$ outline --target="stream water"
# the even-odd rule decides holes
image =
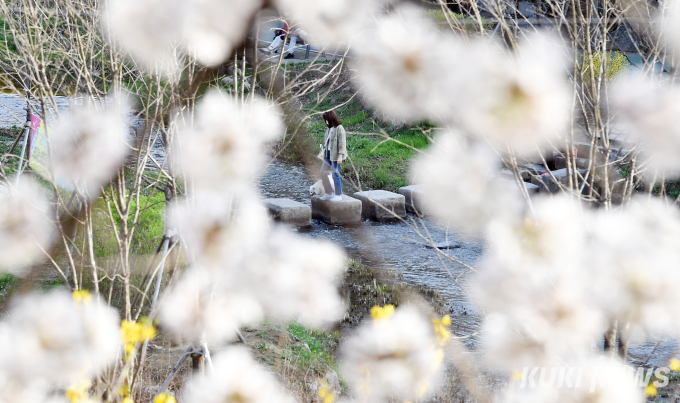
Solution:
[[[401,273],[405,281],[414,286],[425,286],[435,291],[444,299],[454,324],[452,330],[456,336],[469,336],[462,341],[471,350],[477,350],[480,336],[476,335],[482,318],[466,293],[466,279],[470,271],[459,265],[446,264],[440,253],[447,253],[468,265],[474,265],[482,255],[484,248],[483,243],[465,238],[450,232],[426,218],[421,221],[411,216],[408,223],[378,223],[366,221],[356,226],[349,227],[329,225],[314,219],[312,227],[298,230],[304,236],[328,239],[344,247],[350,257],[359,259],[369,267],[387,269]],[[287,198],[311,205],[308,187],[318,179],[308,177],[302,166],[278,161],[274,161],[262,176],[260,182],[260,188],[264,198]],[[677,340],[662,339],[655,348],[657,340],[648,338],[630,345],[630,355],[634,364],[643,364],[649,356],[648,366],[664,366],[677,347]],[[0,127],[21,126],[25,118],[25,101],[21,96],[10,94],[0,94]],[[425,227],[433,242],[448,242],[450,249],[438,251],[424,246],[424,242],[412,228],[417,226],[423,234]],[[164,151],[161,142],[157,141],[150,154],[161,164],[164,159]],[[69,102],[64,96],[57,100],[59,109],[68,108]],[[155,169],[155,164],[147,164],[148,168]]]
[[[9,127],[16,126],[20,127],[24,124],[26,116],[26,101],[24,96],[16,94],[0,93],[0,127]],[[163,165],[165,158],[164,146],[157,130],[152,133],[152,144],[146,164],[147,169],[157,170],[159,165]],[[55,96],[56,106],[60,113],[67,111],[69,107],[74,101],[65,96]],[[47,108],[47,123],[51,128],[56,120],[56,115],[51,104]],[[131,122],[131,126],[136,130],[140,128],[143,122],[135,117],[131,112],[128,116]],[[32,99],[31,102],[33,112],[42,117],[40,105],[37,100]],[[129,141],[134,142],[133,135],[131,132]],[[133,164],[133,159],[129,161]]]
[[[413,229],[413,224],[419,221],[410,215],[411,226],[404,223],[381,223],[366,221],[357,226],[348,227],[329,225],[314,219],[311,228],[298,230],[309,237],[329,239],[343,246],[350,257],[361,259],[368,267],[389,269],[399,272],[408,283],[416,286],[423,285],[434,290],[445,300],[452,319],[454,333],[459,336],[472,336],[462,341],[470,349],[476,351],[481,336],[475,334],[479,328],[482,318],[465,291],[469,270],[460,266],[444,268],[443,262],[436,251],[425,246]],[[260,188],[265,198],[287,198],[310,205],[309,186],[318,179],[309,177],[302,166],[274,161],[260,180]],[[423,234],[423,224],[434,242],[446,241],[452,248],[440,252],[447,253],[468,265],[474,265],[482,255],[484,248],[483,243],[465,238],[453,233],[425,218],[418,227]],[[640,338],[629,346],[629,356],[635,365],[664,366],[678,346],[676,340],[662,338],[657,345],[657,338]],[[343,183],[343,188],[350,188]]]
[[[462,337],[475,332],[479,319],[463,289],[457,285],[452,276],[459,277],[458,282],[464,283],[467,271],[457,264],[455,268],[450,264],[445,268],[434,250],[424,246],[425,241],[421,238],[405,223],[379,223],[366,221],[356,226],[343,226],[329,225],[314,219],[311,228],[303,228],[298,231],[308,237],[329,239],[343,246],[350,257],[360,260],[369,267],[391,270],[401,273],[405,281],[415,286],[422,285],[434,290],[446,301],[449,312],[454,320],[454,333]],[[300,166],[274,161],[263,176],[260,183],[261,190],[265,198],[287,198],[310,205],[309,187],[313,182],[305,172],[304,168]],[[444,253],[455,253],[456,257],[466,264],[472,264],[481,256],[483,249],[482,244],[459,237],[434,224],[425,218],[421,221],[411,217],[411,224],[424,231],[423,224],[435,242],[447,241],[451,249],[440,251]],[[469,347],[475,347],[477,339],[473,337],[464,340]],[[347,190],[348,185],[342,185]]]

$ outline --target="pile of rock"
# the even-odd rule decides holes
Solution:
[[[606,155],[606,149],[601,146],[594,148],[589,142],[575,142],[573,151],[567,154],[564,150],[548,152],[544,150],[541,154],[532,160],[526,160],[519,168],[519,174],[527,189],[529,195],[544,193],[555,193],[568,188],[571,181],[572,189],[581,189],[582,195],[591,195],[591,182],[593,186],[592,196],[602,198],[602,189],[605,184],[603,167],[607,165],[607,185],[611,191],[613,204],[622,202],[625,185],[625,181],[619,171],[619,167],[625,164],[630,152],[625,141],[612,137],[610,143],[609,155]],[[509,169],[502,169],[499,174],[500,178],[511,180],[516,187],[515,174]],[[568,166],[571,165],[571,175]]]

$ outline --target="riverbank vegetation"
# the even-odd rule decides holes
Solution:
[[[359,189],[367,190],[380,189],[396,192],[399,187],[408,185],[408,173],[410,162],[418,152],[428,146],[433,126],[426,122],[416,125],[393,123],[382,121],[375,112],[363,106],[351,89],[343,92],[332,94],[322,103],[309,112],[316,112],[331,109],[335,110],[348,133],[347,144],[349,159],[344,163],[342,174],[346,177]],[[322,144],[326,126],[320,118],[310,119],[308,127],[313,139],[314,144]],[[327,90],[323,88],[318,91]]]
[[[349,158],[343,165],[342,175],[352,185],[352,191],[380,189],[396,192],[398,188],[409,184],[408,175],[410,161],[423,149],[429,145],[434,126],[426,121],[414,124],[392,120],[366,106],[357,93],[356,87],[351,84],[349,70],[344,66],[333,80],[328,79],[317,81],[324,74],[314,70],[310,63],[297,63],[286,69],[286,74],[299,80],[315,82],[315,86],[305,87],[304,95],[295,96],[295,102],[302,111],[305,147],[300,150],[292,147],[282,150],[279,155],[283,158],[293,162],[301,162],[304,158],[300,154],[316,155],[323,140],[326,127],[321,118],[322,112],[332,109],[337,113],[348,134],[347,143]],[[288,145],[288,139],[284,138],[281,144]]]

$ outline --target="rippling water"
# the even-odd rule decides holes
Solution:
[[[26,118],[26,100],[23,95],[15,94],[0,93],[0,127],[22,126],[25,122]],[[62,96],[55,97],[57,107],[60,112],[68,109],[69,103],[69,98]],[[32,99],[31,103],[33,111],[40,111],[40,106],[35,99]],[[54,110],[49,107],[47,111],[48,117],[48,121],[52,121],[54,118]]]

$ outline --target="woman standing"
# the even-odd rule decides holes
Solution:
[[[338,117],[334,111],[327,111],[322,116],[327,126],[324,138],[323,151],[324,161],[321,168],[321,178],[326,194],[320,200],[340,201],[342,193],[342,186],[339,172],[343,161],[347,157],[346,142],[346,133]],[[335,195],[332,195],[332,188],[327,176],[330,172],[333,179],[335,190]]]

